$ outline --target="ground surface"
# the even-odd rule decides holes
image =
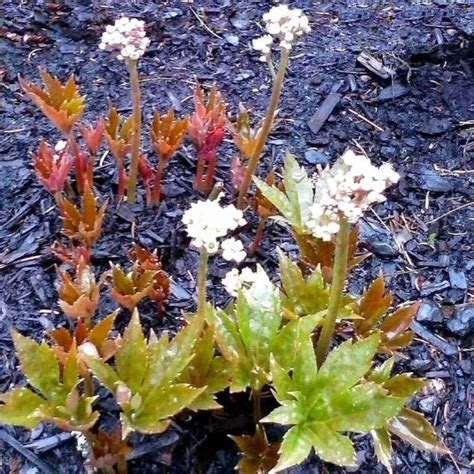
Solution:
[[[362,245],[375,255],[357,270],[350,286],[357,293],[382,270],[399,301],[423,300],[415,330],[420,337],[403,363],[410,372],[436,380],[413,404],[430,418],[454,454],[444,457],[420,453],[399,442],[394,463],[396,472],[467,472],[473,444],[469,436],[472,402],[469,342],[473,331],[473,307],[469,300],[469,281],[474,263],[472,248],[472,161],[474,149],[473,13],[465,1],[395,1],[360,2],[304,0],[293,2],[310,16],[313,30],[294,51],[281,105],[280,122],[271,139],[263,166],[280,165],[285,151],[290,149],[309,169],[333,159],[347,147],[363,148],[376,162],[390,161],[404,178],[389,194],[389,202],[368,214],[362,225]],[[234,113],[240,101],[254,109],[259,117],[264,112],[270,85],[268,74],[248,45],[260,31],[258,21],[272,2],[218,0],[121,2],[68,0],[64,8],[53,2],[23,2],[4,0],[0,9],[0,327],[0,393],[22,380],[12,349],[10,327],[39,338],[49,327],[66,323],[56,304],[56,278],[49,246],[58,235],[60,226],[49,196],[36,181],[31,166],[31,152],[37,148],[40,135],[54,141],[59,138],[39,112],[21,95],[16,74],[35,79],[39,65],[64,78],[73,71],[88,99],[87,117],[92,120],[105,110],[109,97],[125,112],[130,110],[126,69],[96,48],[103,27],[122,13],[146,20],[153,45],[140,64],[147,118],[155,107],[163,111],[171,105],[189,113],[194,76],[205,84],[216,81]],[[139,205],[134,213],[111,206],[106,221],[104,235],[96,249],[94,262],[97,269],[106,269],[109,261],[122,261],[129,244],[133,222],[136,236],[146,245],[160,249],[166,269],[177,281],[166,319],[157,323],[152,307],[145,304],[141,311],[148,326],[175,328],[181,311],[193,307],[195,253],[189,250],[179,223],[183,209],[197,197],[192,190],[194,155],[190,144],[172,162],[166,180],[166,200],[157,213]],[[225,413],[189,415],[178,419],[169,433],[158,440],[137,436],[133,441],[144,453],[131,463],[131,472],[183,472],[230,473],[237,460],[236,450],[225,434],[249,425],[244,415],[245,396],[228,400],[229,408]],[[69,439],[37,455],[59,473],[83,472],[74,441]],[[269,228],[258,259],[270,269],[275,267],[274,245],[295,249],[285,230],[275,225]],[[0,472],[35,472],[32,464],[0,437]],[[337,88],[343,99],[317,134],[310,132],[307,122],[333,88]],[[355,62],[361,51],[371,52],[395,70],[394,80],[382,81]],[[110,155],[104,158],[96,182],[102,198],[112,197],[117,187]],[[1,431],[25,444],[57,433],[48,426],[30,432],[5,426]],[[374,464],[371,445],[360,439],[359,458],[362,472],[383,472]],[[218,303],[226,298],[217,282],[227,269],[220,263],[211,265],[210,280],[215,284],[211,293]],[[229,143],[221,149],[219,177],[228,178],[232,149]],[[293,472],[341,472],[311,459]],[[250,243],[255,229],[249,226],[244,237]],[[105,296],[102,314],[114,306]]]

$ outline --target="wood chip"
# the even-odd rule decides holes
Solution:
[[[394,76],[395,72],[391,69],[387,67],[379,60],[374,57],[368,53],[363,52],[357,57],[357,61],[368,70],[382,79],[387,80]]]
[[[335,92],[331,92],[325,99],[319,108],[316,112],[307,123],[311,131],[315,134],[317,134],[332,113],[334,109],[339,103],[341,99],[341,94]]]

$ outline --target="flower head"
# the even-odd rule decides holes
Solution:
[[[259,299],[270,291],[273,291],[274,287],[263,268],[259,265],[257,265],[257,271],[252,271],[249,267],[245,267],[240,271],[235,268],[229,271],[222,280],[222,283],[230,295],[236,296],[241,289],[245,290],[246,296],[247,298],[252,300]]]
[[[263,20],[265,23],[265,27],[268,34],[254,40],[253,45],[254,49],[261,51],[264,55],[259,59],[266,60],[270,51],[274,38],[278,40],[281,48],[290,49],[295,41],[303,34],[310,31],[309,20],[302,10],[297,8],[291,10],[286,4],[271,7],[270,11],[263,15]]]
[[[233,261],[240,262],[244,260],[246,256],[246,253],[244,249],[243,245],[241,241],[234,238],[230,238],[225,240],[221,244],[222,251],[222,256],[225,260],[229,261]]]
[[[362,216],[364,211],[373,203],[385,201],[383,193],[387,187],[397,182],[399,177],[390,164],[384,164],[379,168],[373,165],[368,158],[362,155],[357,155],[349,149],[340,157],[332,167],[324,169],[320,174],[316,182],[314,202],[310,208],[310,216],[306,224],[315,237],[328,241],[339,229],[339,221],[342,216],[353,224]]]
[[[114,25],[108,25],[105,31],[102,35],[99,48],[103,50],[116,51],[118,60],[138,60],[144,53],[150,42],[146,35],[143,21],[134,18],[130,19],[126,17],[121,17],[115,21]]]
[[[263,53],[259,60],[266,61],[271,51],[271,47],[273,43],[273,36],[267,34],[260,37],[253,39],[252,44],[253,48],[257,51]]]
[[[188,234],[192,239],[193,245],[199,248],[203,247],[211,254],[217,252],[219,248],[218,239],[225,236],[230,231],[246,223],[241,210],[236,209],[234,205],[223,206],[218,202],[223,196],[222,192],[215,200],[199,201],[192,204],[190,208],[186,210],[181,221],[186,225]]]

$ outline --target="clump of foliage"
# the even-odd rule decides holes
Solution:
[[[203,89],[197,84],[194,94],[194,99],[195,111],[189,122],[188,129],[193,144],[197,152],[198,158],[196,175],[194,185],[195,189],[205,193],[210,191],[212,186],[215,171],[217,163],[217,156],[216,152],[217,148],[222,142],[224,138],[226,122],[226,114],[225,116],[226,105],[222,97],[215,84],[213,85],[206,103]]]
[[[137,63],[149,44],[142,21],[122,17],[106,29],[100,46],[127,63],[131,82],[132,115],[124,119],[112,105],[106,118],[91,126],[80,122],[86,104],[72,75],[65,84],[42,70],[43,89],[20,79],[23,89],[68,140],[57,152],[43,141],[33,161],[38,179],[55,198],[68,243],[56,242],[52,249],[63,265],[59,269],[59,306],[69,319],[69,329],[61,326],[49,332],[49,342],[40,343],[13,330],[12,338],[27,384],[0,395],[0,422],[32,428],[41,422],[52,422],[62,429],[82,432],[90,449],[89,465],[105,472],[126,473],[131,433],[155,434],[164,432],[181,411],[225,409],[218,395],[223,392],[247,392],[253,402],[253,429],[231,436],[243,454],[237,468],[243,473],[280,472],[303,461],[312,452],[328,463],[344,466],[356,465],[354,444],[348,433],[368,434],[372,438],[376,455],[391,473],[392,437],[396,436],[418,448],[443,453],[447,450],[426,418],[408,407],[410,399],[426,382],[403,372],[392,375],[398,355],[412,342],[411,323],[417,311],[417,303],[396,305],[381,275],[359,296],[348,294],[346,283],[350,270],[369,256],[358,252],[358,221],[369,206],[384,200],[384,190],[398,181],[398,175],[389,165],[375,166],[365,157],[348,150],[339,159],[312,179],[293,156],[288,154],[279,185],[273,168],[264,180],[253,177],[275,119],[291,48],[302,34],[309,31],[308,20],[301,10],[282,5],[272,8],[263,18],[267,34],[252,43],[273,76],[272,98],[264,119],[254,130],[248,111],[242,107],[236,123],[229,125],[225,101],[214,84],[207,98],[198,84],[194,94],[195,110],[191,118],[176,119],[172,108],[163,116],[155,111],[150,132],[152,146],[159,159],[155,170],[141,149],[142,109]],[[94,184],[94,162],[105,139],[118,168],[118,201],[135,202],[137,176],[143,177],[148,205],[160,204],[162,174],[189,134],[198,156],[195,189],[207,194],[212,188],[218,158],[217,151],[229,126],[241,157],[233,162],[233,185],[239,192],[237,206],[224,203],[224,193],[212,192],[208,200],[192,203],[181,218],[192,246],[199,252],[195,313],[185,315],[183,327],[172,337],[165,331],[155,332],[158,317],[146,336],[136,306],[146,297],[153,299],[160,314],[165,315],[172,284],[156,252],[136,244],[128,254],[131,264],[125,271],[119,264],[96,278],[93,248],[101,234],[108,204],[99,205]],[[248,254],[242,241],[233,236],[247,223],[242,209],[246,203],[260,219],[255,240],[248,253],[255,253],[269,219],[288,227],[298,246],[299,256],[286,255],[278,248],[279,278],[273,279],[262,266],[232,268],[221,282],[234,299],[224,308],[217,307],[208,296],[208,262],[212,257],[242,263]],[[107,280],[113,301],[132,312],[122,336],[115,325],[120,309],[102,318],[100,312],[100,288]],[[117,404],[120,415],[112,431],[100,425],[99,387],[104,385]],[[288,428],[282,439],[268,440],[266,427],[271,422]],[[276,70],[271,52],[277,40],[281,60]],[[252,178],[258,188],[253,197],[247,198]],[[263,397],[272,398],[273,410],[262,404]],[[75,127],[80,131],[81,143],[76,142]],[[75,183],[69,175],[74,166]]]

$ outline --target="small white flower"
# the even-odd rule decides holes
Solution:
[[[241,241],[234,238],[230,238],[225,240],[221,244],[222,251],[222,256],[225,260],[229,261],[233,261],[240,262],[244,260],[246,256],[246,253],[244,249],[243,245]]]
[[[218,251],[219,246],[218,239],[226,236],[228,232],[246,223],[241,210],[236,209],[234,205],[222,206],[219,202],[223,196],[222,192],[215,200],[199,201],[192,204],[190,208],[185,211],[183,215],[182,221],[186,226],[186,230],[188,234],[192,239],[192,244],[199,248],[204,247],[210,253],[214,253]]]
[[[150,45],[150,40],[146,37],[145,26],[144,22],[140,20],[132,18],[123,17],[116,20],[114,25],[108,25],[102,35],[99,47],[102,50],[108,50],[116,53],[116,57],[120,60],[130,59],[131,60],[138,60],[144,54],[146,49]]]
[[[226,290],[229,294],[235,297],[238,293],[242,286],[242,281],[241,281],[238,269],[234,268],[228,272],[222,280],[222,283]]]
[[[280,41],[280,47],[286,49],[290,50],[293,44],[302,34],[310,31],[309,21],[307,17],[300,8],[291,9],[286,5],[282,4],[271,8],[269,12],[265,13],[262,18],[265,23],[265,28],[269,36],[272,36]],[[254,49],[257,49],[254,44]]]
[[[257,270],[253,271],[248,267],[244,267],[240,272],[235,268],[229,271],[223,279],[222,283],[230,295],[236,297],[241,289],[245,289],[245,295],[247,299],[254,300],[258,299],[264,296],[267,297],[269,288],[272,292],[274,288],[266,273],[260,265],[257,265]]]
[[[273,43],[273,37],[270,35],[263,35],[263,36],[253,39],[252,44],[254,49],[263,53],[263,54],[267,54],[270,53],[271,47]]]
[[[327,168],[321,172],[315,186],[314,202],[310,208],[309,218],[305,224],[315,237],[328,241],[339,231],[340,218],[345,217],[349,222],[354,223],[362,216],[364,212],[372,203],[385,201],[383,193],[388,186],[397,182],[399,177],[390,164],[385,164],[378,168],[372,165],[368,158],[348,150],[341,156],[331,168]]]

